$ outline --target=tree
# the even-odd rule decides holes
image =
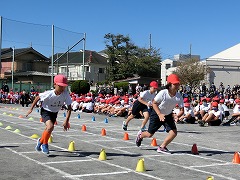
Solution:
[[[160,78],[160,76],[161,62],[160,64],[161,59],[160,52],[159,54],[160,49],[156,49],[152,48],[148,49],[142,48],[137,48],[136,50],[137,52],[136,57],[136,62],[137,74],[141,76],[157,78]]]
[[[128,78],[129,77],[133,77],[134,73],[142,76],[155,77],[160,77],[160,59],[161,59],[159,51],[153,48],[148,49],[140,48],[131,42],[130,36],[125,36],[120,34],[116,35],[108,33],[104,36],[105,40],[106,48],[106,53],[109,58],[107,72],[108,76],[108,80],[111,81]]]
[[[85,80],[77,80],[73,82],[71,86],[71,91],[76,93],[77,94],[85,94],[89,92],[90,88],[90,87],[89,83]]]
[[[202,80],[204,80],[204,79],[206,72],[207,69],[206,68],[199,60],[193,59],[190,58],[185,61],[179,62],[179,63],[176,69],[173,73],[178,75],[181,81],[181,84],[185,84],[183,85],[189,84],[192,88],[193,89],[197,88]]]

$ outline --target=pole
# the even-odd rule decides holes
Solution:
[[[151,33],[149,39],[150,39],[150,43],[149,48],[152,49],[152,42]]]
[[[0,75],[1,73],[1,57],[2,43],[2,16],[0,16]]]
[[[51,66],[51,88],[53,88],[53,74],[54,72],[53,70],[54,66],[53,68],[54,56],[54,25],[52,25],[52,51]]]
[[[83,50],[83,81],[85,78],[84,79],[85,74],[85,53],[86,39],[86,33],[84,33],[84,37]]]
[[[69,66],[68,68],[69,58],[69,45],[68,47],[67,60],[67,69],[66,72],[67,70],[66,74],[67,72],[66,76],[68,80],[68,70]]]
[[[12,60],[12,91],[14,91],[14,82],[13,84],[14,76],[14,68],[15,54],[15,47],[13,47],[13,51]]]

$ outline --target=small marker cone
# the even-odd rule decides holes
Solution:
[[[3,112],[4,115],[6,115],[6,112]]]
[[[79,115],[78,113],[77,118],[80,119],[80,114]]]
[[[9,114],[9,116],[13,116],[13,114]]]
[[[214,180],[214,177],[212,176],[208,176],[206,180]]]
[[[101,133],[102,136],[106,136],[106,131],[103,127]]]
[[[4,123],[0,122],[0,126],[3,126],[3,124]]]
[[[23,116],[21,115],[19,115],[19,118],[23,118]]]
[[[92,121],[95,121],[95,117],[93,115],[92,117]]]
[[[145,172],[146,170],[144,164],[144,159],[142,158],[140,159],[139,159],[137,164],[136,171],[139,172]]]
[[[17,129],[13,132],[17,133],[21,133],[22,132],[18,129]]]
[[[107,123],[108,123],[108,118],[105,118],[104,122]]]
[[[43,122],[43,120],[44,119],[40,118],[40,122]]]
[[[64,111],[63,116],[66,117],[66,113]]]
[[[151,144],[151,146],[158,146],[157,143],[156,138],[153,138]]]
[[[86,131],[86,125],[82,125],[82,131]]]
[[[39,109],[36,109],[36,112],[39,112]]]
[[[31,138],[36,139],[38,139],[40,136],[37,134],[33,134],[31,137]]]
[[[129,136],[127,132],[126,133],[125,131],[123,140],[129,140]]]
[[[240,164],[240,157],[239,152],[235,152],[234,155],[232,162],[236,164]]]
[[[19,110],[17,107],[16,110]]]
[[[51,135],[48,140],[48,143],[53,143],[53,138],[52,140],[53,136]]]
[[[34,120],[31,116],[29,119],[30,120]]]
[[[9,130],[13,129],[12,128],[11,126],[8,126],[4,129]]]
[[[72,140],[69,144],[68,151],[71,152],[75,151],[75,142],[73,141]]]
[[[108,158],[106,158],[106,153],[104,149],[102,149],[99,156],[99,160],[104,161]]]
[[[191,154],[198,155],[199,154],[198,149],[196,144],[193,144],[191,152],[193,153]]]
[[[54,125],[58,125],[57,119],[54,124]]]

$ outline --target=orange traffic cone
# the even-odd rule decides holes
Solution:
[[[54,124],[55,125],[59,124],[57,122],[57,119]]]
[[[22,114],[21,116],[20,114],[19,118],[23,118]]]
[[[240,159],[239,152],[235,152],[234,155],[232,162],[238,164],[240,164]]]
[[[157,143],[156,138],[153,138],[151,144],[151,146],[158,146]]]
[[[106,136],[106,131],[103,127],[101,133],[102,136]]]
[[[123,140],[129,140],[129,136],[127,132],[126,133],[125,131]]]
[[[43,122],[43,120],[44,119],[40,118],[40,122]]]
[[[198,155],[199,154],[198,149],[196,144],[193,144],[191,152],[193,153],[191,154]]]
[[[82,131],[86,131],[86,125],[82,125]]]

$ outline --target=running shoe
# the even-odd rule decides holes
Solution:
[[[122,126],[123,130],[127,131],[127,126],[125,121],[124,120]]]
[[[49,154],[48,144],[42,144],[42,152],[45,154]]]
[[[35,148],[36,151],[41,151],[42,149],[41,150],[41,145],[42,145],[40,141],[40,137],[37,141],[37,144]]]
[[[141,146],[141,143],[143,139],[141,137],[142,131],[140,130],[137,135],[136,142],[136,144],[138,147]]]
[[[171,153],[166,147],[162,147],[158,146],[157,151],[159,153],[165,153],[170,154]]]

